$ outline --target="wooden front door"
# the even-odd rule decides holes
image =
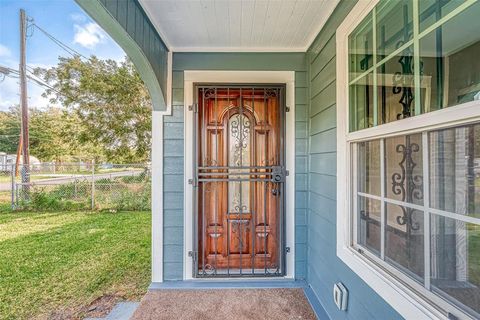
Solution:
[[[195,129],[196,138],[195,163],[196,207],[197,243],[195,275],[199,277],[226,276],[272,276],[284,274],[283,259],[284,250],[283,217],[285,168],[284,163],[284,87],[280,86],[261,87],[257,86],[196,86],[197,97]]]

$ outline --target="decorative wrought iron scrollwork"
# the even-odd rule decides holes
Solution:
[[[401,94],[399,102],[402,106],[402,112],[397,114],[397,120],[406,118],[411,117],[412,113],[412,103],[414,99],[414,95],[413,91],[414,85],[412,76],[414,72],[413,58],[413,54],[412,49],[408,48],[404,50],[403,54],[398,61],[401,65],[401,71],[397,71],[393,76],[393,94]],[[403,45],[403,41],[396,46],[399,47]]]
[[[401,56],[398,60],[401,66],[401,71],[397,71],[393,76],[393,94],[401,94],[399,102],[402,106],[402,111],[397,114],[397,120],[407,118],[412,116],[412,103],[415,99],[414,90],[415,86],[413,74],[414,74],[414,69],[418,67],[421,75],[423,72],[423,63],[420,63],[420,66],[414,66],[414,54],[412,46],[408,46],[403,52]],[[406,27],[410,24],[408,14],[409,10],[406,4],[403,9],[403,18],[404,30],[403,39],[397,42],[396,49],[398,49],[413,38],[413,33]]]
[[[240,205],[240,200],[237,198],[236,198],[233,200],[236,205],[234,205],[234,212],[239,213],[248,213],[248,209],[246,205]]]
[[[265,92],[265,98],[267,98],[267,99],[272,97],[276,97],[278,95],[278,91],[275,89],[266,89]]]
[[[216,90],[214,89],[205,89],[203,93],[204,98],[207,99],[212,99],[216,98],[217,94],[216,96]]]
[[[413,159],[413,153],[416,153],[420,151],[420,146],[416,143],[410,141],[410,137],[407,135],[405,144],[398,144],[396,147],[396,152],[401,154],[402,158],[399,165],[401,172],[396,172],[392,174],[392,190],[393,194],[401,196],[401,201],[410,203],[415,200],[423,200],[423,176],[414,174],[414,170],[417,165]],[[396,217],[396,220],[399,225],[407,225],[408,230],[419,230],[420,226],[418,222],[414,222],[412,217],[414,209],[402,206],[403,215]]]
[[[207,166],[217,166],[218,164],[217,160],[209,158],[210,157],[205,157],[203,161],[204,165]]]
[[[203,273],[209,275],[215,274],[216,272],[216,268],[210,264],[205,264],[205,266],[203,270]]]
[[[234,147],[233,159],[234,165],[238,166],[242,166],[242,157],[244,152],[247,148],[249,143],[250,131],[251,126],[250,121],[247,116],[237,114],[232,117],[230,124],[230,131],[231,135],[235,140],[233,147]]]

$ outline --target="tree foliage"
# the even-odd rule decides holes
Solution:
[[[81,144],[86,144],[94,148],[101,149],[107,161],[116,162],[143,162],[148,160],[151,140],[151,101],[147,90],[131,62],[127,59],[119,63],[113,60],[102,60],[92,56],[87,62],[79,57],[71,58],[60,57],[58,65],[48,69],[39,68],[35,69],[35,75],[47,82],[52,88],[45,91],[44,96],[50,98],[50,102],[59,105],[63,105],[66,109],[63,116],[69,119],[66,124],[71,133],[77,129],[74,136],[79,145],[74,146],[79,149]]]
[[[75,115],[59,108],[50,107],[44,110],[31,108],[29,114],[30,154],[36,157],[43,161],[56,161],[60,162],[82,160],[90,160],[94,159],[100,161],[105,158],[102,149],[89,142],[82,142],[80,138],[83,132],[87,130]],[[20,133],[20,108],[17,106],[11,108],[7,111],[0,112],[0,151],[12,154],[16,152],[18,145]]]

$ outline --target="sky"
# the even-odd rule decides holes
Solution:
[[[119,61],[123,59],[126,53],[78,6],[74,0],[0,0],[0,66],[8,67],[18,70],[20,49],[19,22],[19,10],[24,9],[27,15],[36,24],[68,46],[85,56],[95,55],[103,59],[113,59]],[[59,56],[67,57],[71,56],[43,34],[38,29],[34,29],[33,34],[27,38],[27,65],[33,68],[38,67],[51,67],[57,64]],[[19,88],[18,79],[7,77],[3,78],[0,73],[0,111],[6,110],[13,105],[19,104]],[[45,90],[30,80],[28,84],[29,107],[38,108],[44,108],[48,106],[48,99],[42,98],[41,94]]]

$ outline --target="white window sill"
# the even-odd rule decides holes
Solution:
[[[370,261],[352,248],[339,244],[337,247],[337,255],[344,263],[376,292],[402,316],[407,319],[446,319],[445,314],[424,300],[419,298],[416,293],[398,281],[394,279],[386,272]]]

